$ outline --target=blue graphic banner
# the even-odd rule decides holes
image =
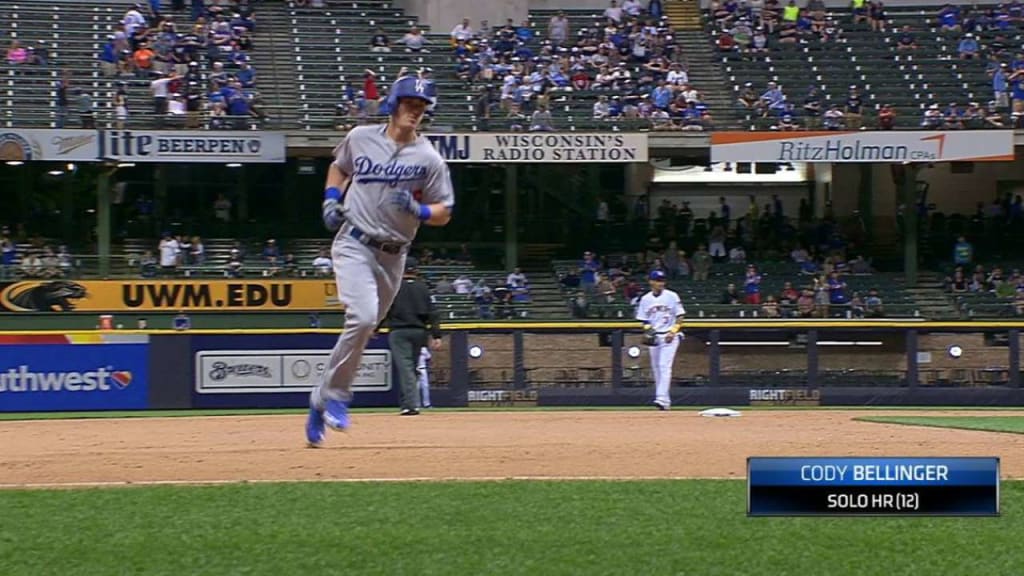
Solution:
[[[952,457],[948,458],[768,458],[752,457],[748,459],[748,476],[751,486],[915,486],[919,485],[960,486],[996,485],[999,481],[999,458]]]
[[[819,516],[823,515],[872,516],[994,516],[999,515],[999,458],[970,457],[909,458],[748,458],[748,516]]]
[[[148,408],[148,344],[32,344],[32,345],[0,345],[0,412],[41,411],[72,411],[134,409]]]

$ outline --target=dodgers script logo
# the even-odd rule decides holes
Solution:
[[[360,183],[385,183],[392,187],[396,186],[401,182],[411,182],[425,179],[427,175],[427,166],[415,164],[403,164],[392,160],[385,164],[375,163],[371,157],[363,155],[355,158],[354,162],[356,181]]]
[[[221,381],[232,375],[241,376],[252,376],[269,379],[273,377],[268,366],[256,364],[242,364],[230,365],[222,361],[218,361],[212,365],[210,373],[210,378],[215,381]]]

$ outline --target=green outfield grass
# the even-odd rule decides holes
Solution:
[[[1024,434],[1024,416],[888,416],[867,416],[856,419],[870,422],[963,429]]]
[[[1004,483],[1002,517],[973,519],[809,518],[746,518],[743,481],[692,481],[558,481],[251,484],[198,487],[179,486],[64,490],[0,491],[0,570],[5,576],[72,575],[245,575],[301,576],[378,574],[383,575],[646,575],[913,575],[928,574],[987,575],[1017,574],[1024,563],[1024,549],[1019,544],[1024,525],[1024,482]]]

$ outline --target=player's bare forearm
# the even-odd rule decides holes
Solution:
[[[329,166],[325,188],[326,189],[333,187],[343,191],[348,183],[349,176],[342,171],[333,161]]]
[[[423,222],[426,224],[432,226],[445,226],[451,221],[451,209],[443,204],[436,203],[427,205],[431,213],[431,217]]]
[[[676,317],[675,323],[670,330],[670,334],[676,334],[681,331],[683,327],[684,317],[681,315]]]

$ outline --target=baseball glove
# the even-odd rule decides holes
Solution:
[[[649,327],[644,330],[642,338],[643,343],[648,346],[653,346],[657,344],[657,336],[656,332],[653,327]]]

